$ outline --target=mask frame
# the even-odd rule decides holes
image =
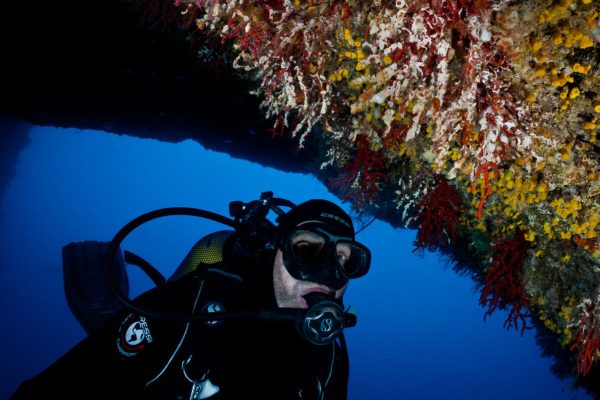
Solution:
[[[362,277],[369,271],[371,255],[370,250],[361,243],[348,236],[338,236],[329,232],[319,223],[299,224],[281,240],[279,248],[282,252],[284,264],[291,276],[298,280],[309,281],[322,284],[335,290],[339,290],[351,279]],[[305,241],[308,247],[320,247],[315,250],[311,250],[302,255],[294,242],[298,233],[308,232],[323,240],[322,246],[318,245],[318,240],[313,242]],[[343,265],[339,262],[338,245],[345,246],[349,249],[350,255]],[[310,255],[311,251],[315,254]]]

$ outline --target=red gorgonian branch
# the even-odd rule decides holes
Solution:
[[[437,183],[434,189],[425,195],[417,206],[419,210],[410,220],[409,224],[417,223],[418,229],[418,233],[415,242],[416,249],[425,249],[432,251],[440,247],[445,247],[454,241],[456,237],[456,227],[464,210],[464,206],[458,193],[453,187],[449,185],[443,176],[438,175],[437,179]]]
[[[581,306],[583,313],[579,325],[579,330],[577,338],[570,348],[572,351],[578,348],[576,368],[578,374],[584,376],[588,374],[594,364],[600,357],[600,316],[595,312],[597,308],[591,300],[588,299],[583,302]]]
[[[356,139],[357,147],[355,158],[343,167],[343,172],[336,178],[330,180],[330,184],[332,188],[339,190],[341,199],[345,201],[350,200],[356,210],[364,209],[366,201],[374,201],[380,190],[380,184],[386,180],[385,166],[382,154],[371,150],[369,146],[369,142],[366,136],[362,135]]]
[[[490,168],[494,173],[494,177],[497,177],[499,175],[497,165],[493,162],[488,162],[479,166],[475,173],[474,180],[471,186],[471,192],[475,194],[475,183],[479,176],[483,174],[484,183],[485,191],[480,201],[478,207],[477,216],[480,220],[482,218],[482,214],[483,206],[487,198],[491,193],[491,187],[489,183],[489,174]]]
[[[510,305],[510,311],[504,326],[508,329],[512,327],[518,330],[519,320],[522,324],[521,335],[528,328],[526,318],[530,316],[527,308],[530,302],[529,297],[525,290],[522,280],[522,269],[527,253],[531,246],[525,239],[523,232],[517,232],[514,237],[501,239],[495,242],[492,248],[492,263],[487,271],[485,284],[480,297],[480,304],[487,308],[484,319],[498,309],[505,309]]]

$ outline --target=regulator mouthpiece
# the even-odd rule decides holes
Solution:
[[[310,342],[317,345],[325,345],[333,342],[338,337],[345,325],[346,317],[343,307],[329,296],[322,293],[311,293],[305,297],[309,305],[309,307],[305,313],[304,317],[298,321],[296,328],[300,335]]]

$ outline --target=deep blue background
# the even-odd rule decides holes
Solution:
[[[0,220],[0,317],[3,322],[0,338],[0,398],[7,398],[21,382],[42,370],[85,336],[84,332],[70,312],[64,298],[60,253],[62,246],[71,241],[92,240],[110,240],[120,227],[138,215],[162,207],[185,206],[202,208],[228,216],[228,202],[234,200],[253,201],[266,189],[297,203],[312,198],[324,198],[340,203],[313,176],[285,173],[210,151],[191,141],[174,145],[97,132],[35,127],[30,133],[31,144],[20,155],[16,176],[1,199]],[[345,301],[358,312],[359,324],[346,332],[351,360],[350,399],[589,399],[583,392],[570,390],[570,382],[557,380],[549,370],[551,360],[542,358],[530,330],[522,337],[515,330],[507,331],[502,327],[506,314],[500,312],[483,322],[484,311],[478,304],[478,294],[469,278],[456,276],[435,253],[420,257],[412,253],[415,231],[393,229],[377,220],[357,237],[373,251],[372,271],[365,278],[352,282]],[[168,276],[199,237],[223,226],[194,218],[172,217],[151,223],[130,236],[122,247],[138,252]],[[150,287],[147,279],[133,273],[132,296]]]

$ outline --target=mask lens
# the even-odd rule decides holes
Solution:
[[[370,265],[370,251],[363,245],[354,241],[339,240],[336,244],[337,259],[339,266],[345,275],[349,278],[357,278],[363,276],[368,272]]]
[[[332,235],[318,228],[314,230],[296,230],[288,236],[283,249],[284,261],[291,275],[296,279],[314,281],[338,288],[342,286],[350,279],[362,277],[368,272],[370,265],[370,252],[367,247],[349,238],[345,238]]]
[[[319,234],[311,231],[298,230],[290,236],[291,249],[293,257],[299,262],[303,264],[313,262],[317,257],[325,245],[326,241],[326,238]]]

